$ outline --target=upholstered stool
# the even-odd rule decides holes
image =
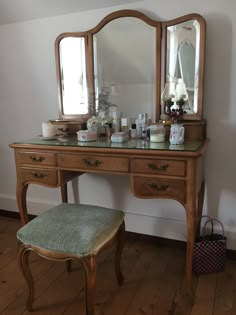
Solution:
[[[45,212],[34,219],[17,231],[17,238],[20,242],[17,254],[18,262],[29,287],[29,295],[27,303],[27,309],[32,311],[32,305],[34,298],[34,288],[32,275],[28,263],[28,256],[31,251],[47,259],[64,261],[79,260],[82,264],[85,276],[86,311],[86,315],[94,315],[94,292],[97,266],[96,261],[96,256],[111,245],[117,240],[115,267],[117,279],[119,284],[123,284],[123,278],[120,268],[120,260],[124,242],[125,227],[124,222],[124,214],[121,210],[116,210],[90,205],[63,203]]]

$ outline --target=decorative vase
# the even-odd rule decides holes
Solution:
[[[87,129],[91,131],[97,131],[97,130],[102,124],[101,118],[97,116],[93,116],[87,120]]]
[[[178,145],[183,144],[184,140],[184,136],[185,130],[183,125],[181,124],[175,123],[171,125],[170,131],[170,135],[169,140],[171,145]]]

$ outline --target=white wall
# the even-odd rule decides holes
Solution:
[[[235,16],[236,4],[234,0],[210,0],[206,1],[184,0],[176,2],[170,0],[145,0],[134,5],[73,14],[21,23],[0,26],[0,96],[1,107],[0,122],[1,130],[0,153],[1,162],[0,173],[0,208],[8,210],[17,211],[15,192],[16,181],[13,151],[8,148],[8,143],[32,137],[40,133],[41,121],[58,117],[57,90],[54,56],[54,41],[57,35],[66,31],[82,31],[92,27],[109,12],[122,8],[132,8],[139,9],[153,18],[164,20],[171,19],[189,13],[195,12],[204,16],[207,22],[207,47],[206,51],[204,115],[208,122],[208,136],[210,140],[205,162],[206,176],[206,197],[204,208],[211,216],[219,218],[223,223],[229,240],[228,247],[236,250],[236,185],[235,174],[236,148],[235,144],[236,130],[236,91],[235,87],[236,77],[236,46],[235,42],[236,32],[236,23]],[[132,196],[129,189],[129,179],[123,176],[99,175],[83,175],[80,180],[80,202],[123,208],[127,212],[126,221],[128,230],[154,235],[184,240],[186,233],[185,213],[183,208],[175,201],[163,200],[141,200]],[[43,211],[50,205],[60,202],[59,190],[30,185],[28,196],[29,213],[39,213]],[[78,192],[77,183],[73,182],[75,197]],[[70,202],[74,201],[70,184]],[[87,191],[90,187],[93,195]]]

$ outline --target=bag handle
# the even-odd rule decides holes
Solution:
[[[207,215],[203,215],[200,217],[199,224],[199,235],[200,233],[200,232],[202,224],[202,220],[203,218],[207,218],[209,220],[213,219],[209,216]]]
[[[211,222],[211,235],[213,234],[214,230],[214,222],[216,222],[220,225],[222,229],[222,233],[223,237],[225,236],[224,233],[224,229],[223,225],[219,220],[210,218],[210,219],[205,222],[203,229],[203,236],[205,236],[205,230],[208,223]]]

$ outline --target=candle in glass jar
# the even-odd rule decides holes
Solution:
[[[157,142],[155,143],[161,142],[165,142],[165,129],[163,125],[161,124],[154,124],[149,127],[150,131],[150,142]]]
[[[150,142],[165,142],[165,135],[163,134],[151,134],[150,137]]]

